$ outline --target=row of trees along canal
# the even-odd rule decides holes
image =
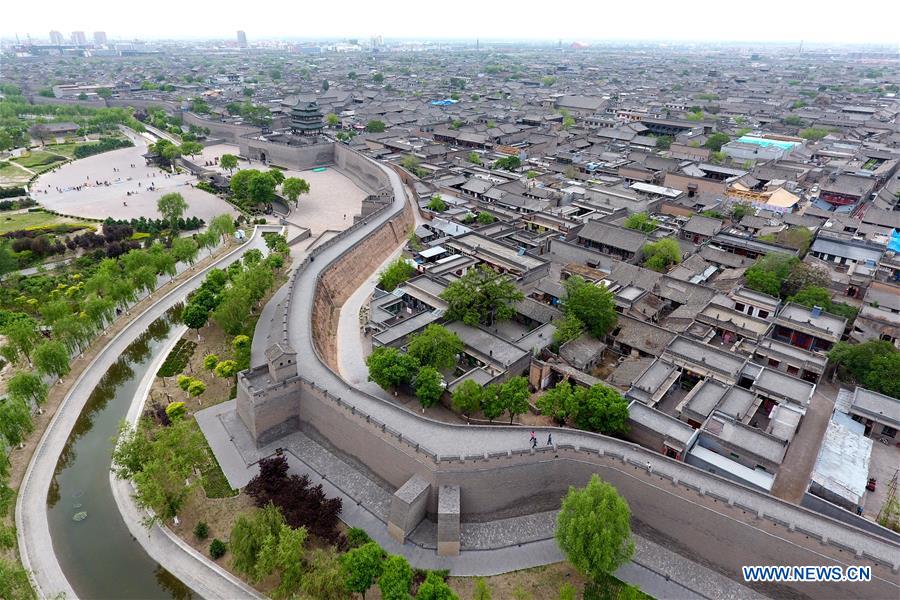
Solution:
[[[0,548],[13,546],[15,538],[11,512],[15,493],[10,487],[10,452],[25,441],[34,428],[33,415],[48,399],[51,384],[69,374],[72,357],[82,352],[121,314],[131,305],[176,274],[178,263],[194,264],[201,249],[208,249],[210,255],[216,246],[234,233],[236,225],[230,215],[215,216],[206,232],[189,237],[177,237],[177,225],[188,205],[179,194],[168,194],[159,199],[158,209],[170,227],[148,243],[146,248],[135,248],[115,258],[107,258],[103,250],[87,253],[65,266],[48,272],[25,276],[13,272],[7,274],[0,289],[0,332],[3,342],[0,348],[0,361],[13,366],[0,407],[0,516]],[[27,576],[18,564],[0,557],[0,597],[27,597],[31,594]]]

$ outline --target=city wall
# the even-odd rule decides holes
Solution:
[[[183,124],[209,128],[211,137],[221,138],[232,144],[238,144],[242,136],[249,135],[260,132],[258,127],[225,123],[219,121],[203,118],[193,113],[185,111],[182,115]]]

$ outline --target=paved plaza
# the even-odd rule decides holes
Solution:
[[[112,217],[118,219],[138,218],[142,216],[156,218],[160,216],[156,208],[157,200],[166,193],[179,192],[190,205],[185,216],[196,216],[209,222],[212,217],[224,213],[236,214],[235,210],[222,199],[189,185],[197,181],[192,174],[170,174],[154,166],[148,166],[142,155],[146,153],[148,141],[145,137],[128,131],[127,135],[135,143],[134,147],[116,150],[73,161],[41,176],[32,187],[33,197],[47,209],[74,216],[101,219]]]

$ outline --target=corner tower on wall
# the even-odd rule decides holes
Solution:
[[[271,345],[265,352],[269,372],[270,376],[274,382],[281,382],[298,375],[297,358],[297,352],[286,342],[280,342]]]
[[[323,127],[323,116],[318,104],[314,101],[301,101],[291,109],[291,129],[294,133],[298,133],[304,135],[316,135],[320,133]]]

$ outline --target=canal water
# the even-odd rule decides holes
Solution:
[[[136,391],[150,364],[173,331],[180,309],[179,305],[151,324],[145,332],[133,342],[109,369],[92,393],[77,422],[60,457],[47,499],[49,525],[55,553],[64,573],[77,595],[84,599],[190,599],[194,597],[191,590],[147,555],[130,533],[119,512],[111,491],[109,475],[113,445],[120,424],[125,418]]]

